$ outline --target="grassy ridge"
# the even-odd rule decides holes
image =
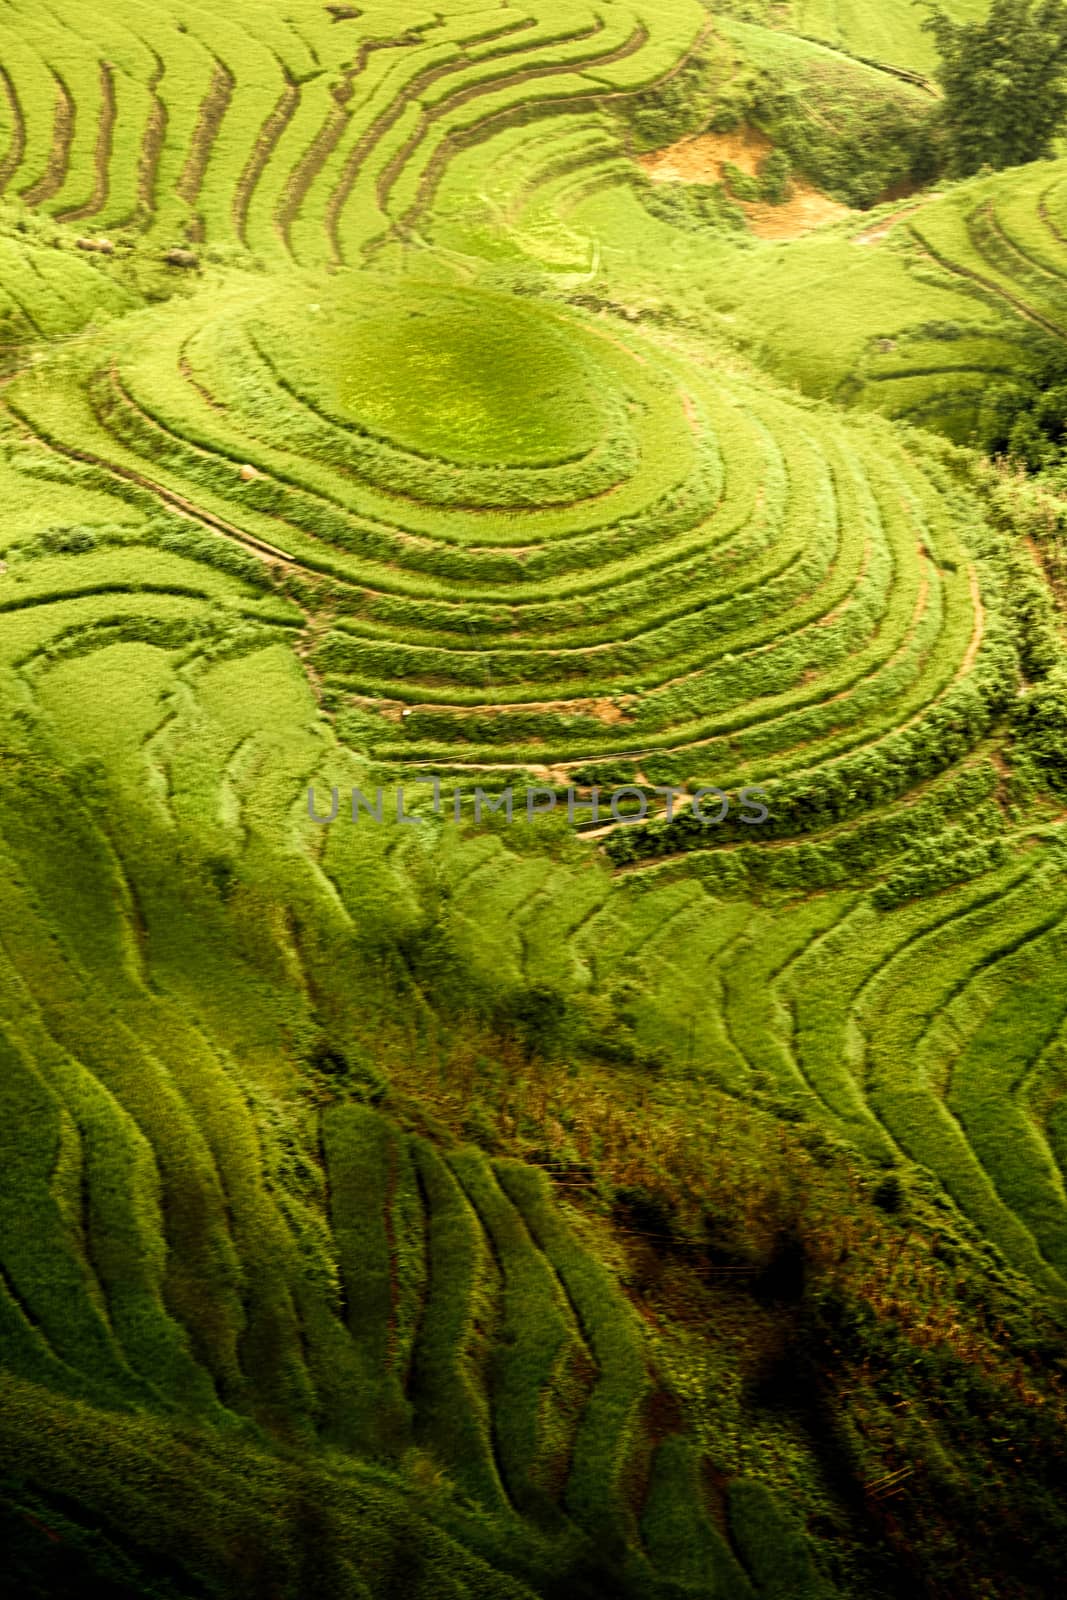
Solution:
[[[1,1519],[20,1593],[241,1594],[741,1600],[937,1591],[1014,1600],[1051,1592],[1063,1530],[1062,1318],[1067,1279],[1062,802],[1056,795],[1063,630],[1033,554],[967,450],[990,383],[1029,370],[1067,333],[1060,161],[910,196],[786,245],[727,230],[724,206],[652,190],[633,153],[736,113],[748,68],[803,72],[913,114],[930,96],[880,69],[929,70],[916,17],[810,5],[737,19],[695,4],[297,7],[117,1],[104,16],[13,0],[0,18],[0,771]],[[474,787],[765,786],[771,815],[760,829],[654,815],[647,826],[457,820],[415,778]],[[348,820],[348,791],[400,785],[419,826]],[[343,796],[333,826],[308,815],[307,789]]]

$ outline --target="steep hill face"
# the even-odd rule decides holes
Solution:
[[[968,449],[993,377],[1027,380],[1064,336],[1058,162],[915,195],[785,244],[754,238],[729,184],[788,181],[766,138],[739,180],[650,183],[638,158],[651,126],[697,140],[738,89],[738,49],[767,72],[783,50],[879,81],[928,70],[909,16],[719,15],[698,4],[364,6],[115,4],[101,17],[60,1],[0,13],[0,1507],[17,1595],[581,1598],[1041,1595],[1051,1591],[1063,1532],[1063,1325],[1067,1278],[1064,792],[1067,662],[1053,591],[1059,507]]]

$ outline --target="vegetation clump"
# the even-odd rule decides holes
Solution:
[[[1033,1600],[1054,1591],[1067,1530],[1063,1342],[1067,1284],[1065,405],[1067,162],[1041,156],[1058,118],[1058,4],[995,4],[1007,69],[991,81],[987,129],[962,113],[996,55],[987,23],[920,24],[912,6],[805,8],[804,31],[764,0],[593,4],[279,7],[237,0],[224,13],[166,0],[150,36],[138,0],[96,9],[14,3],[0,13],[0,1526],[18,1594],[357,1600],[790,1600],[913,1593]],[[308,791],[403,798],[336,829],[308,815]],[[541,816],[508,815],[506,793],[537,790]]]
[[[931,0],[923,25],[932,36],[939,55],[938,77],[943,93],[942,119],[952,174],[966,177],[987,166],[996,169],[1017,166],[1048,156],[1067,115],[1067,7],[1059,0],[992,0],[987,15],[978,21],[958,22]]]

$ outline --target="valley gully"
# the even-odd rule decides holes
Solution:
[[[517,820],[530,822],[555,810],[560,796],[556,789],[537,787],[514,791],[510,787],[495,793],[476,786],[471,797],[475,823],[483,821],[483,815],[501,815],[510,824]],[[669,786],[654,786],[649,792],[667,799],[662,821],[673,821],[677,802],[691,803],[691,814],[707,826],[722,823],[731,812],[731,797],[721,789],[706,786],[693,792]],[[372,802],[355,786],[351,791],[351,820],[358,823],[363,817],[380,824],[386,821],[410,825],[423,823],[426,817],[406,812],[404,788],[395,788],[395,810],[386,807],[381,786],[377,788]],[[648,793],[638,786],[624,786],[611,791],[606,802],[611,821],[622,824],[642,823],[648,817]],[[594,787],[582,798],[573,787],[563,792],[568,820],[574,826],[605,822],[600,789]],[[769,820],[769,811],[762,801],[767,791],[757,787],[744,787],[737,798],[740,822],[754,826]],[[462,820],[467,791],[454,790],[450,800],[443,800],[440,777],[416,777],[414,782],[433,786],[433,813],[440,816],[448,806],[455,821]],[[327,825],[337,820],[340,813],[340,793],[336,785],[330,789],[330,809],[327,815],[318,814],[314,786],[308,789],[307,801],[308,815],[316,824]]]

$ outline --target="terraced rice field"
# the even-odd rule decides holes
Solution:
[[[607,328],[578,313],[527,307],[486,291],[368,278],[339,289],[302,284],[299,317],[320,319],[328,340],[302,350],[294,337],[294,288],[207,293],[124,322],[121,344],[111,327],[66,357],[63,382],[40,383],[38,371],[10,383],[6,404],[29,452],[88,470],[138,502],[188,510],[236,542],[328,580],[328,597],[305,652],[327,703],[359,710],[369,756],[418,769],[496,774],[539,768],[581,785],[608,770],[624,783],[767,785],[781,830],[800,803],[800,784],[834,786],[838,772],[879,774],[882,748],[906,752],[896,792],[966,756],[1010,688],[1010,646],[989,610],[996,556],[961,543],[961,512],[938,482],[937,467],[875,427],[843,426],[722,367],[704,372],[655,340]],[[963,743],[928,736],[965,707],[968,731]],[[530,380],[519,412],[501,394],[518,370]]]
[[[914,1234],[938,1261],[1059,1326],[1067,1293],[1067,896],[1062,773],[1029,733],[1065,671],[1063,623],[1032,552],[990,508],[965,443],[992,376],[1021,372],[1067,336],[1067,164],[1051,161],[921,195],[784,246],[682,232],[645,209],[624,121],[634,98],[719,61],[714,14],[694,0],[566,5],[226,7],[117,0],[105,13],[9,0],[0,10],[0,1338],[0,1500],[26,1595],[107,1579],[107,1594],[795,1600],[908,1592],[910,1547],[880,1496],[921,1456],[930,1505],[958,1440],[930,1400],[930,1449],[865,1409],[830,1446],[808,1416],[774,1411],[793,1294],[743,1252],[713,1251],[720,1199],[789,1155],[788,1191],[839,1173],[864,1213],[833,1269],[893,1226],[892,1272]],[[809,6],[793,30],[922,70],[908,28]],[[431,778],[451,789],[539,787],[557,808],[537,825],[432,806]],[[671,1123],[663,1164],[708,1236],[672,1257],[647,1191],[661,1115]],[[307,794],[401,788],[417,827],[313,821]],[[685,795],[761,789],[768,821],[696,821]],[[646,826],[591,811],[594,791],[660,790]],[[915,1214],[888,1222],[866,1199],[890,1182],[915,1195]],[[739,1310],[715,1274],[751,1274],[758,1309]],[[876,1347],[854,1370],[903,1372],[921,1363]],[[960,1587],[939,1593],[1039,1595],[1040,1586]],[[729,1128],[750,1139],[727,1181]],[[643,1288],[647,1243],[668,1265]],[[847,1298],[834,1278],[816,1316]]]
[[[619,301],[652,316],[662,305],[662,283],[650,265],[670,242],[674,293],[689,315],[756,352],[777,376],[847,408],[886,414],[969,443],[991,387],[1024,375],[1060,349],[1067,330],[1067,228],[1062,210],[1067,163],[1060,157],[888,202],[870,215],[859,214],[787,245],[750,242],[741,257],[720,241],[683,235],[677,239],[605,170],[606,189],[566,196],[561,208],[576,255],[595,236]],[[745,263],[743,273],[728,270],[729,261]]]
[[[237,241],[271,260],[356,260],[412,227],[431,200],[450,154],[513,120],[648,86],[671,73],[709,24],[695,0],[672,0],[647,19],[629,3],[576,9],[543,1],[533,15],[516,6],[450,5],[447,14],[380,1],[360,8],[311,7],[292,21],[270,16],[253,0],[244,0],[220,18],[198,5],[168,7],[163,15],[137,0],[124,0],[102,21],[63,4],[44,10],[8,4],[3,17],[5,120],[9,144],[1,169],[6,190],[60,220],[87,222],[106,230],[133,224],[164,240],[179,234],[228,246]]]

